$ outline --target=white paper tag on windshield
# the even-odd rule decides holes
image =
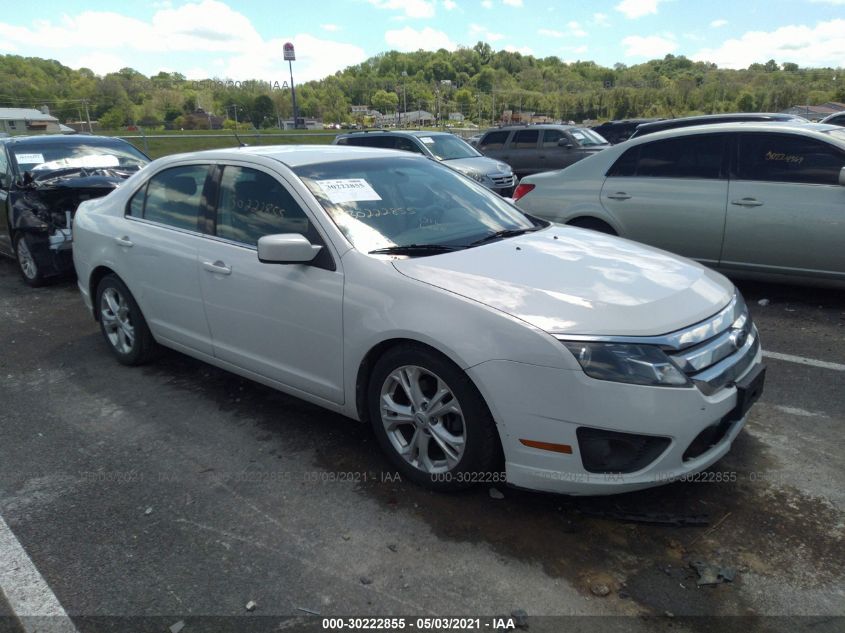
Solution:
[[[364,201],[378,201],[382,199],[369,183],[364,179],[335,179],[331,180],[317,180],[316,182],[332,202],[337,203]]]
[[[434,144],[435,140],[431,137],[420,137],[420,141],[426,144]]]
[[[15,156],[19,164],[40,164],[45,162],[44,159],[43,154],[37,153],[16,153]]]

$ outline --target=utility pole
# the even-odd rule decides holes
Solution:
[[[406,122],[407,126],[407,110],[406,87],[407,73],[404,69],[401,74],[403,79],[403,111],[405,114]],[[400,128],[402,127],[401,116],[400,117]]]
[[[88,126],[88,129],[89,133],[93,133],[91,125],[90,115],[88,107],[88,102],[86,98],[83,102],[85,108],[86,118]]]

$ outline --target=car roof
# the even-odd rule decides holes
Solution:
[[[412,136],[416,137],[425,136],[454,136],[451,132],[416,130],[391,130],[383,129],[381,130],[368,130],[351,132],[343,135],[338,135],[338,138],[359,137],[390,135]]]
[[[804,118],[799,116],[785,113],[721,113],[719,114],[701,115],[659,120],[641,123],[637,130],[638,134],[659,130],[705,124],[709,122],[730,121],[782,121],[807,122]]]
[[[354,159],[383,158],[387,156],[423,160],[429,160],[425,157],[412,153],[398,150],[342,145],[277,145],[273,146],[259,146],[209,150],[172,155],[159,160],[163,162],[174,162],[178,160],[237,160],[252,156],[273,159],[292,168],[308,165]]]
[[[572,129],[580,126],[565,124],[552,124],[545,123],[541,124],[515,124],[502,126],[488,130],[487,132],[492,132],[506,130],[535,129]]]
[[[740,122],[711,123],[704,125],[688,126],[663,130],[629,139],[618,147],[630,147],[636,144],[644,143],[661,139],[674,138],[682,136],[723,132],[787,132],[817,136],[827,131],[842,130],[841,126],[818,123],[805,123],[790,121],[744,121]]]

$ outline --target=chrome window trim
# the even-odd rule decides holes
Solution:
[[[581,335],[556,332],[550,334],[561,341],[574,341],[639,344],[659,346],[667,351],[671,350],[678,351],[698,344],[708,340],[730,328],[743,314],[748,314],[744,299],[737,291],[728,305],[712,316],[687,328],[662,335],[650,336],[619,336]]]
[[[130,221],[157,227],[169,229],[177,232],[200,237],[204,237],[206,235],[201,232],[188,229],[150,220],[129,215],[123,215],[124,219]]]

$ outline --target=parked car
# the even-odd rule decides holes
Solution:
[[[727,279],[703,266],[643,245],[528,217],[506,200],[435,161],[406,153],[337,146],[287,146],[201,152],[158,159],[110,196],[82,203],[74,221],[74,257],[81,294],[117,361],[131,366],[147,361],[158,343],[372,425],[381,447],[404,477],[435,489],[451,489],[483,481],[575,494],[607,494],[657,485],[706,468],[729,451],[764,383],[759,337],[739,293]]]
[[[826,117],[820,121],[820,123],[841,126],[845,126],[845,111],[831,114]]]
[[[562,171],[528,177],[518,188],[514,196],[520,208],[541,218],[616,234],[681,254],[731,274],[801,282],[844,282],[845,273],[845,129],[817,124],[732,123],[678,129],[634,139]]]
[[[719,114],[695,116],[670,119],[665,119],[638,125],[629,138],[637,138],[641,136],[667,130],[693,126],[721,123],[750,122],[775,122],[798,123],[810,123],[806,118],[796,115],[781,113],[725,113]]]
[[[0,138],[0,254],[15,257],[24,280],[32,286],[38,286],[51,277],[72,271],[71,248],[72,244],[71,219],[81,201],[107,195],[117,187],[130,175],[149,162],[148,157],[123,140],[89,135],[42,135]]]
[[[510,126],[489,130],[478,143],[478,148],[484,155],[508,163],[519,178],[530,174],[563,168],[610,146],[603,137],[589,129],[566,125],[528,125]]]
[[[393,149],[414,152],[441,161],[447,166],[473,179],[502,196],[508,197],[512,195],[517,182],[511,167],[503,162],[494,160],[483,155],[465,141],[451,133],[419,131],[397,131],[374,130],[342,135],[335,138],[332,144]]]
[[[655,118],[641,118],[637,119],[613,120],[590,128],[595,132],[599,134],[611,144],[617,144],[628,139],[640,124],[653,122],[663,120]]]

